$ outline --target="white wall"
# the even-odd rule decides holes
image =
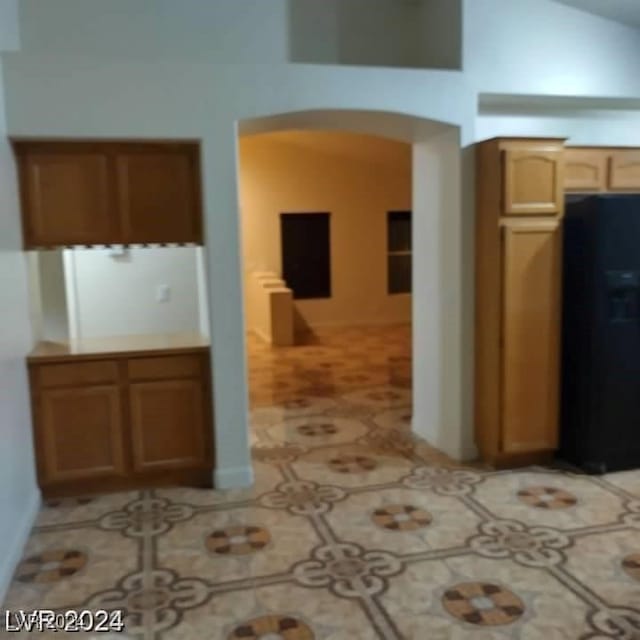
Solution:
[[[188,247],[170,248],[130,248],[122,257],[111,257],[109,249],[74,249],[65,250],[69,259],[65,260],[67,289],[73,292],[69,311],[77,332],[76,338],[87,338],[116,335],[162,333],[198,332],[200,325],[198,294],[198,280],[197,249]],[[160,284],[170,286],[170,298],[165,302],[158,302],[156,298],[157,288]]]
[[[462,69],[463,50],[462,34],[463,26],[463,5],[462,0],[422,0],[418,24],[418,37],[416,57],[420,62],[419,66],[434,68]]]
[[[294,62],[412,67],[461,68],[461,0],[290,0],[290,59]]]
[[[100,54],[167,59],[179,55],[195,56],[219,62],[285,62],[288,52],[287,0],[102,0],[20,0],[20,19],[22,50],[29,52],[53,52],[85,55]]]
[[[338,23],[338,4],[341,0],[324,0],[320,3],[316,0],[289,0],[289,25],[290,33],[289,48],[289,57],[291,61],[303,63],[339,64],[340,50]]]
[[[443,66],[455,68],[460,66],[459,44],[460,18],[450,7],[459,5],[460,0],[182,0],[57,0],[53,1],[21,0],[22,49],[27,52],[102,54],[120,57],[132,56],[168,59],[176,55],[185,55],[223,63],[304,62],[391,66]],[[449,37],[445,40],[441,34],[451,28]]]
[[[464,0],[464,72],[479,91],[488,93],[601,96],[640,96],[640,31],[549,0]]]
[[[471,140],[475,111],[475,97],[458,73],[343,67],[331,68],[313,65],[213,65],[187,63],[176,59],[160,64],[76,56],[34,56],[19,54],[7,60],[8,114],[13,135],[80,137],[177,137],[202,139],[203,151],[204,208],[206,217],[207,262],[213,353],[217,467],[216,484],[226,486],[251,482],[247,421],[248,410],[242,309],[237,180],[237,122],[282,113],[301,112],[298,122],[304,127],[304,115],[310,111],[307,127],[318,121],[316,109],[336,109],[331,128],[346,129],[361,120],[372,134],[388,135],[391,130],[408,142],[437,129],[432,120],[461,125],[462,142]],[[455,384],[455,398],[443,396],[437,399],[465,406],[473,402],[471,388],[461,393]],[[424,360],[433,377],[444,375],[437,362],[416,348],[415,357]],[[471,424],[447,424],[447,432],[472,440]],[[455,205],[445,210],[431,210],[429,215],[461,220]],[[458,256],[460,238],[450,234],[444,252]],[[447,283],[449,295],[459,295],[463,283],[457,276]],[[425,393],[428,382],[421,373],[415,380],[416,394]],[[447,327],[429,324],[429,332],[448,331]],[[436,301],[423,298],[424,308],[436,308]],[[463,456],[463,449],[449,449],[449,454]],[[414,290],[413,301],[427,292]],[[92,96],[91,109],[86,109],[87,95]],[[450,337],[454,342],[462,339],[458,332]],[[461,362],[453,359],[451,367],[458,368]],[[423,421],[419,412],[415,414],[416,423]],[[373,112],[362,115],[361,108]],[[416,114],[418,120],[403,115]],[[438,332],[432,340],[442,339]]]
[[[41,319],[41,339],[51,341],[65,341],[69,339],[70,333],[67,303],[67,297],[65,287],[65,275],[63,261],[63,250],[40,251],[37,256]]]
[[[476,135],[478,140],[486,139],[497,136],[519,136],[566,137],[569,145],[640,146],[640,110],[575,110],[552,108],[536,108],[505,110],[485,110],[476,118]]]
[[[3,66],[0,62],[0,345],[0,550],[0,604],[4,599],[4,595],[14,569],[18,561],[39,505],[39,494],[35,479],[29,395],[26,369],[25,356],[32,347],[29,307],[27,265],[25,256],[21,251],[21,235],[14,160],[7,138],[2,80]],[[15,8],[6,0],[2,0],[0,7],[0,50],[18,44],[15,23],[11,29]]]
[[[167,137],[202,138],[203,145],[208,277],[214,357],[217,434],[218,483],[231,484],[250,480],[247,430],[237,426],[246,422],[247,410],[239,249],[236,130],[239,122],[285,113],[312,111],[308,125],[325,109],[335,109],[339,114],[333,122],[355,123],[343,115],[353,109],[406,114],[459,126],[462,146],[474,140],[478,92],[640,96],[638,32],[544,0],[464,0],[465,72],[270,64],[281,54],[265,48],[262,65],[223,65],[181,58],[176,43],[170,43],[161,64],[128,58],[118,60],[113,7],[123,7],[126,0],[105,3],[97,0],[60,0],[54,4],[25,0],[34,14],[23,14],[27,34],[42,38],[42,46],[31,41],[32,53],[12,54],[5,63],[9,130],[15,135],[78,137]],[[416,394],[432,394],[431,381],[439,379],[440,416],[455,416],[455,407],[462,407],[462,418],[439,426],[453,455],[462,455],[471,439],[470,420],[466,413],[473,400],[469,381],[449,386],[444,381],[461,379],[468,366],[457,356],[442,366],[439,360],[428,360],[427,343],[443,339],[454,352],[469,341],[467,324],[456,328],[427,322],[425,341],[416,345],[415,356],[424,366],[416,372]],[[441,311],[441,304],[469,303],[469,267],[463,264],[466,228],[447,231],[439,248],[443,255],[461,257],[462,271],[443,276],[444,264],[434,264],[443,297],[422,302]],[[424,120],[356,114],[355,122],[362,120],[377,134],[388,125],[409,142],[419,141]],[[461,224],[468,205],[447,197],[436,202],[451,225]],[[155,31],[157,18],[150,14],[147,22],[133,15],[130,19],[142,41],[150,40],[148,25]],[[253,35],[265,45],[276,33],[260,7],[254,9],[264,22]],[[419,405],[415,423],[426,422],[427,406]],[[102,31],[87,35],[86,19]],[[36,32],[54,25],[51,38]],[[52,13],[47,20],[38,17],[40,9]],[[108,47],[110,56],[91,55]],[[140,7],[150,7],[151,0],[141,0]],[[255,6],[282,6],[254,1]],[[414,314],[417,297],[426,293],[414,291]],[[120,47],[124,56],[132,42]],[[66,48],[66,55],[54,55]],[[85,108],[91,95],[91,109]]]
[[[420,3],[399,2],[395,0],[338,0],[338,27],[339,61],[344,64],[363,64],[385,66],[419,66],[420,62],[416,54],[420,33]]]
[[[337,326],[408,323],[411,316],[411,294],[389,294],[387,284],[387,211],[411,209],[411,148],[408,144],[367,135],[339,132],[288,131],[241,137],[240,142],[240,190],[245,282],[245,308],[250,309],[250,295],[253,289],[248,286],[253,272],[272,272],[282,276],[280,214],[288,212],[329,212],[330,218],[331,297],[294,301],[297,331],[324,326]]]

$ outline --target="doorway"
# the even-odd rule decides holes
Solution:
[[[238,148],[245,136],[282,131],[349,131],[386,137],[412,145],[413,178],[411,203],[399,209],[412,209],[412,233],[416,249],[412,256],[412,326],[417,329],[412,335],[411,378],[414,432],[456,459],[471,459],[475,454],[472,431],[473,345],[472,337],[473,175],[472,154],[460,146],[461,132],[458,127],[402,113],[328,109],[281,113],[277,115],[254,116],[238,123]],[[249,443],[249,429],[233,429],[216,438],[219,469],[216,474],[217,487],[251,482],[252,474]],[[213,315],[226,320],[223,324],[212,322],[212,335],[221,362],[225,358],[236,359],[244,335],[243,324],[238,322],[244,309],[245,319],[252,313],[245,298],[244,308],[234,302],[228,312],[221,308]],[[218,409],[215,414],[229,418],[248,410],[246,362],[245,366],[214,377]],[[209,264],[210,291],[228,290],[228,278],[248,289],[250,281],[240,269],[226,275]],[[209,189],[228,193],[228,181],[216,173],[210,176]],[[241,219],[245,219],[247,201],[237,183]],[[228,253],[228,248],[219,237],[210,239],[219,252]],[[250,268],[259,273],[263,261],[255,261]],[[252,224],[256,236],[266,230]],[[271,284],[277,288],[281,285],[277,280]],[[285,208],[296,212],[298,206]],[[329,206],[314,209],[329,210]]]
[[[313,449],[334,443],[334,454],[376,437],[408,437],[411,433],[412,404],[411,257],[412,145],[378,136],[342,131],[305,131],[293,130],[242,137],[239,142],[247,341],[250,404],[254,441],[263,444],[298,444]],[[292,326],[290,343],[281,342],[283,324]],[[340,416],[353,415],[348,425]]]
[[[330,213],[280,213],[282,278],[291,290],[294,299],[331,298],[330,242]]]

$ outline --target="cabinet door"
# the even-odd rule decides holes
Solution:
[[[122,413],[118,386],[91,386],[74,388],[45,389],[40,392],[40,417],[37,432],[42,478],[44,484],[67,480],[120,475],[124,472]]]
[[[640,191],[640,151],[636,150],[625,150],[611,153],[609,164],[609,187],[611,190],[632,191]]]
[[[111,169],[107,154],[98,146],[49,144],[45,146],[17,147],[22,196],[24,243],[26,248],[58,245],[77,245],[118,242],[118,221],[114,211],[111,189]]]
[[[205,466],[208,460],[207,440],[204,429],[211,426],[205,424],[204,396],[201,379],[186,379],[131,383],[130,388],[131,418],[134,470],[139,471],[196,467]]]
[[[125,242],[132,243],[202,243],[201,222],[198,149],[195,145],[135,145],[127,144],[117,148],[116,153],[118,200]]]
[[[502,452],[515,453],[553,449],[557,444],[557,429],[559,369],[560,294],[561,262],[560,227],[557,221],[533,221],[521,224],[513,222],[503,227],[502,257],[502,415],[501,436]]]
[[[584,192],[595,191],[605,191],[606,184],[607,152],[581,149],[566,149],[564,153],[565,166],[564,171],[564,187],[566,191]]]
[[[558,150],[504,150],[504,214],[509,215],[557,215],[561,210],[563,196],[561,176],[561,166],[562,152]]]

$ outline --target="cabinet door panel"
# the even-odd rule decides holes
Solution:
[[[53,146],[47,151],[27,151],[19,157],[22,186],[25,246],[30,247],[60,245],[74,245],[118,242],[118,222],[113,210],[110,182],[110,166],[107,154],[99,150]]]
[[[612,153],[610,158],[609,173],[609,186],[611,190],[629,190],[636,191],[640,190],[640,151],[634,150],[625,150]]]
[[[204,407],[204,396],[201,379],[135,383],[130,384],[131,423],[133,446],[134,470],[139,471],[152,470],[162,468],[175,468],[196,467],[205,465],[208,457],[205,432]]]
[[[116,153],[118,184],[118,199],[125,241],[131,243],[201,243],[201,223],[197,151],[196,147],[148,146],[123,145]]]
[[[119,475],[124,473],[121,406],[118,386],[59,389],[46,389],[41,392],[41,431],[38,435],[42,454],[41,465],[44,475],[44,483],[76,479]]]
[[[576,149],[566,149],[564,153],[565,166],[564,171],[564,187],[566,191],[584,192],[593,191],[604,191],[606,187],[607,154],[605,150],[599,151]]]
[[[511,224],[503,227],[502,260],[503,264],[502,307],[502,408],[501,442],[503,452],[514,453],[555,448],[557,443],[557,429],[559,370],[560,292],[560,228],[557,222],[534,221],[526,224]]]
[[[504,213],[508,215],[530,215],[535,214],[554,215],[560,212],[562,199],[561,168],[561,151],[531,149],[533,150],[504,150]]]

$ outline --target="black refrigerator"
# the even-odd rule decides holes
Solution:
[[[563,293],[563,335],[560,457],[590,473],[596,473],[640,467],[640,195],[595,195],[585,197],[571,196],[567,202],[564,224]]]

